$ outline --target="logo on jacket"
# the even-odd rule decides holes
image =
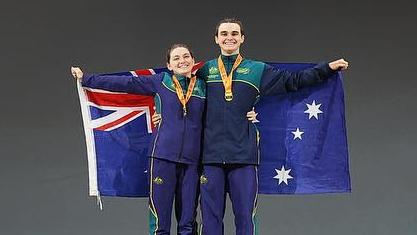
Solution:
[[[206,184],[208,182],[208,178],[206,176],[202,175],[201,175],[200,179],[200,183],[202,184]]]
[[[160,177],[155,177],[153,180],[154,183],[159,185],[163,184],[163,179]]]
[[[211,75],[216,74],[220,73],[219,72],[218,68],[214,67],[210,67],[209,70],[209,74]]]
[[[249,68],[237,68],[236,71],[237,73],[244,74],[249,74],[250,70]]]

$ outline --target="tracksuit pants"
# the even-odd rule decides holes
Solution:
[[[229,193],[235,218],[236,235],[252,235],[257,234],[256,223],[256,213],[258,185],[257,172],[257,166],[253,165],[233,164],[229,164],[223,165],[219,164],[211,165],[207,164],[203,166],[203,173],[200,179],[202,221],[203,221],[202,230],[202,235],[224,235],[224,229],[223,220],[225,209],[226,193]]]
[[[150,194],[149,198],[150,220],[149,219],[150,228],[149,235],[170,235],[172,207],[175,198],[175,213],[177,221],[177,235],[194,235],[197,231],[196,220],[195,222],[197,201],[199,175],[197,165],[183,164],[154,158],[150,158]]]

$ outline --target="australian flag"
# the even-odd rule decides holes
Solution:
[[[350,192],[350,182],[348,162],[348,153],[344,112],[344,96],[341,75],[339,72],[335,77],[316,86],[302,89],[296,92],[278,96],[263,97],[256,106],[259,121],[257,125],[260,132],[260,148],[261,160],[259,168],[259,192],[265,194],[307,194],[341,192]],[[148,175],[148,158],[147,154],[152,132],[151,116],[154,112],[153,97],[107,91],[82,87],[79,82],[78,89],[85,131],[88,159],[90,196],[106,196],[147,197],[149,188]],[[268,63],[274,67],[294,71],[314,66],[313,64],[290,64]],[[138,74],[147,75],[168,71],[164,68],[139,70],[119,73],[114,75]],[[200,62],[195,68],[201,66]]]
[[[351,188],[349,172],[348,151],[345,118],[344,94],[341,73],[339,72],[332,78],[315,86],[305,88],[279,96],[263,97],[254,109],[258,112],[259,122],[257,124],[260,134],[259,192],[265,194],[309,194],[343,192],[350,192]],[[274,67],[291,71],[295,71],[315,66],[313,64],[287,64],[269,63]]]

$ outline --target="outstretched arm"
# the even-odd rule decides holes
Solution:
[[[83,86],[93,88],[102,89],[110,91],[121,92],[125,92],[135,94],[148,95],[152,95],[156,92],[155,83],[157,78],[163,76],[163,74],[159,74],[147,76],[120,75],[85,75],[82,70],[78,67],[71,67],[71,72],[72,76],[76,79],[80,79]]]
[[[323,63],[319,64],[312,68],[307,69],[295,72],[292,72],[285,70],[273,68],[273,67],[269,65],[265,65],[262,77],[260,89],[262,95],[268,95],[281,93],[285,93],[291,91],[295,91],[301,88],[315,84],[324,81],[332,76],[340,70],[344,70],[348,68],[348,62],[343,59],[339,59],[328,63]]]

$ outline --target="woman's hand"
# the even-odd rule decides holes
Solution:
[[[78,67],[71,67],[71,72],[72,76],[76,79],[81,79],[83,78],[83,74],[82,70]]]

